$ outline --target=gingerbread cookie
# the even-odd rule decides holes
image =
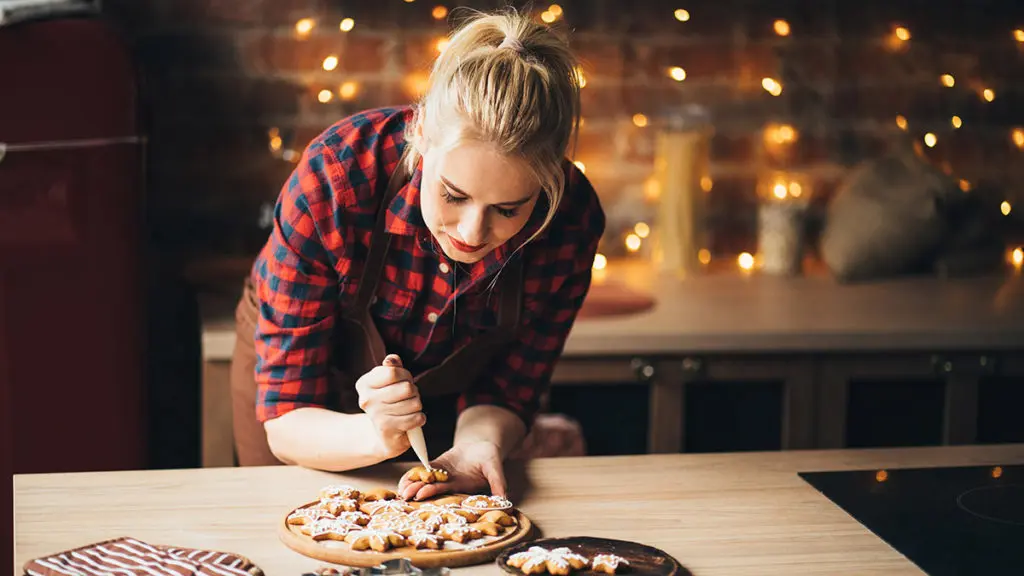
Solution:
[[[321,500],[328,500],[333,498],[354,499],[359,499],[361,495],[360,491],[352,486],[341,484],[335,484],[333,485],[329,485],[322,488],[319,495]]]
[[[361,511],[372,516],[383,514],[392,514],[390,513],[407,514],[413,510],[411,506],[406,502],[401,500],[380,500],[363,503],[360,507]]]
[[[629,562],[625,558],[612,554],[599,554],[592,559],[591,567],[593,571],[610,574],[614,574],[619,571],[620,566],[628,566]]]
[[[573,570],[579,570],[589,565],[589,560],[584,556],[573,552],[568,548],[563,547],[550,550],[537,546],[532,546],[528,550],[511,555],[507,561],[508,565],[519,569],[525,574],[538,574],[547,573],[557,576],[566,576]]]
[[[438,550],[443,548],[444,539],[436,534],[425,532],[416,532],[407,537],[407,543],[418,549],[423,549]]]
[[[481,537],[481,533],[478,529],[474,528],[467,524],[446,524],[439,527],[437,531],[437,535],[444,539],[459,543],[464,543]]]
[[[425,468],[421,466],[412,469],[409,473],[408,478],[412,481],[419,481],[427,484],[448,482],[449,476],[448,472],[442,469],[432,468]]]
[[[514,506],[509,500],[502,496],[492,495],[494,496],[476,495],[467,498],[461,502],[461,506],[465,509],[480,513],[497,510],[504,511],[511,510]]]
[[[405,537],[395,532],[386,530],[374,530],[366,529],[351,532],[345,537],[344,541],[350,544],[352,550],[373,550],[379,552],[384,552],[392,548],[405,545]]]
[[[358,500],[352,498],[336,497],[331,498],[323,499],[322,498],[318,506],[326,510],[332,515],[336,516],[343,512],[350,512],[359,510],[359,504]]]
[[[505,511],[497,510],[493,510],[480,515],[476,522],[481,522],[494,523],[506,527],[517,526],[517,520]]]
[[[286,520],[288,524],[301,526],[312,523],[320,519],[333,517],[328,510],[315,506],[313,507],[307,507],[296,510],[289,515]]]
[[[374,490],[362,493],[362,502],[372,502],[389,500],[393,500],[397,498],[397,494],[393,491],[383,488],[379,488]]]
[[[364,529],[360,525],[335,519],[322,519],[302,527],[302,531],[316,541],[330,540],[341,541],[351,532]]]

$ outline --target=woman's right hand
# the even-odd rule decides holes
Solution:
[[[418,389],[414,383],[411,373],[403,368],[400,358],[396,355],[388,355],[384,360],[382,365],[371,370],[357,380],[356,385],[359,401],[359,407],[370,417],[378,436],[379,443],[385,459],[393,458],[405,452],[410,446],[406,431],[425,425],[426,418],[423,412]]]

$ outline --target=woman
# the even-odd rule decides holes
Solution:
[[[442,491],[506,490],[501,463],[528,433],[566,338],[589,287],[592,264],[605,219],[593,188],[565,156],[579,120],[579,87],[575,60],[563,41],[549,29],[515,13],[473,16],[454,35],[433,66],[429,87],[417,107],[373,109],[339,121],[310,143],[277,201],[274,230],[255,264],[237,313],[239,333],[232,374],[237,452],[241,464],[286,463],[333,471],[350,470],[409,454],[408,430],[422,426],[436,466],[450,471],[450,482],[426,486],[403,479],[398,488],[405,498],[426,498]]]

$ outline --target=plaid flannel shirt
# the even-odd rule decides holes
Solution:
[[[262,422],[303,406],[324,407],[328,396],[329,342],[338,312],[354,302],[378,207],[405,145],[404,129],[412,117],[412,108],[379,108],[359,113],[338,121],[310,142],[276,201],[274,227],[251,272],[260,311],[255,335],[257,398],[257,418]],[[389,353],[397,353],[413,374],[437,364],[479,333],[496,326],[498,298],[488,298],[487,286],[518,245],[540,227],[547,203],[540,201],[521,233],[462,271],[445,262],[422,219],[419,207],[421,172],[419,167],[387,207],[386,229],[394,236],[371,312]],[[516,341],[498,355],[458,401],[458,410],[485,403],[513,410],[529,427],[591,281],[591,267],[606,221],[596,194],[582,173],[566,160],[566,189],[557,214],[547,229],[521,252],[524,262],[523,308]]]

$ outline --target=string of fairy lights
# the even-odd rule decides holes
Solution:
[[[307,16],[296,21],[293,28],[294,37],[302,41],[315,33],[324,34],[334,30],[341,35],[352,33],[358,24],[354,18],[346,16],[332,20],[322,17]],[[778,202],[807,202],[806,185],[778,171],[765,186],[764,200]],[[763,128],[763,145],[768,153],[783,154],[799,140],[801,134],[792,124],[769,122]],[[938,74],[937,87],[948,90],[965,89],[974,93],[981,102],[992,103],[998,96],[996,88],[976,78],[966,80],[958,79],[952,71]],[[346,79],[333,88],[310,88],[319,103],[326,104],[337,101],[351,103],[356,100],[362,87],[358,80]],[[912,31],[904,24],[894,23],[881,43],[889,53],[906,53],[914,41]],[[637,254],[652,232],[650,223],[639,221],[619,237],[628,254]],[[283,132],[276,127],[269,130],[269,147],[273,155],[289,162],[297,162],[301,153],[286,144]],[[408,71],[401,84],[408,96],[415,98],[426,89],[427,75],[426,70]],[[930,125],[913,143],[920,156],[925,157],[926,150],[938,147],[941,131]],[[545,8],[536,10],[534,16],[539,21],[552,25],[565,17],[565,12],[559,4],[550,4]],[[760,82],[761,88],[772,97],[781,97],[787,90],[782,79],[764,75]],[[672,82],[682,85],[689,77],[686,68],[677,62],[664,68],[665,77]],[[343,59],[338,53],[326,53],[319,58],[319,68],[326,72],[336,72]],[[795,31],[787,19],[778,18],[772,21],[771,30],[779,39],[792,37]],[[686,7],[672,9],[672,16],[683,32],[696,19]],[[741,271],[750,272],[757,268],[758,257],[750,252],[742,252],[736,258],[736,264]],[[1017,246],[1007,253],[1008,262],[1019,272],[1024,264],[1024,248]],[[1024,150],[1024,126],[1010,129],[1009,143],[1018,150]],[[437,4],[430,11],[430,17],[438,24],[445,23],[450,11],[446,5]],[[633,126],[638,129],[646,129],[652,121],[641,111],[630,116]],[[1009,31],[1008,39],[1024,51],[1024,28],[1015,28]],[[649,178],[644,187],[644,200],[649,201],[658,200],[657,184]],[[899,131],[909,132],[913,127],[905,114],[899,114],[892,120]],[[440,34],[431,44],[438,55],[448,47],[447,34]],[[966,123],[960,115],[954,114],[949,119],[949,130],[956,131],[962,129]],[[609,262],[608,256],[598,253],[594,262],[595,271],[605,270]],[[698,252],[698,261],[706,266],[711,264],[711,252],[705,247]],[[1009,198],[998,205],[1002,216],[1010,216],[1014,209]],[[705,192],[710,192],[714,184],[709,176],[702,176],[698,187]],[[577,72],[581,88],[585,88],[588,82],[586,74],[581,67]],[[965,193],[973,189],[970,181],[960,178],[960,187]],[[576,164],[581,171],[586,172],[586,165],[577,159]],[[419,0],[401,0],[406,4],[414,4]],[[948,175],[952,171],[947,164],[944,168]]]

